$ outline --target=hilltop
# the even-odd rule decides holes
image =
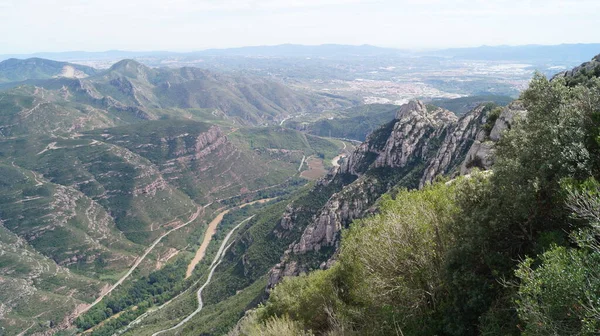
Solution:
[[[54,61],[40,58],[18,59],[12,58],[0,62],[0,84],[5,83],[24,81],[30,79],[44,79],[60,77],[77,78],[84,78],[95,74],[100,71],[91,67],[71,63]]]
[[[12,137],[27,134],[57,134],[108,126],[117,126],[146,120],[169,119],[190,119],[200,121],[218,120],[228,124],[247,125],[274,124],[287,116],[297,113],[316,113],[324,110],[353,104],[351,100],[290,88],[278,82],[251,76],[218,73],[197,68],[151,68],[132,60],[121,60],[105,71],[89,71],[92,75],[85,78],[59,76],[45,78],[36,74],[44,72],[46,60],[16,62],[12,72],[21,73],[14,82],[4,84],[6,89],[0,92],[0,126],[3,137]]]

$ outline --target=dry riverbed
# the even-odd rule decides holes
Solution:
[[[206,251],[211,241],[217,230],[218,226],[221,222],[226,214],[227,214],[233,209],[228,209],[221,212],[210,222],[206,231],[202,242],[194,257],[188,266],[186,273],[186,279],[192,275],[193,271],[199,262],[202,261],[206,253]],[[272,198],[268,198],[254,201],[240,205],[239,208],[243,208],[250,205],[258,203],[262,204],[274,199]]]

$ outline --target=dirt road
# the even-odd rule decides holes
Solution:
[[[76,317],[84,313],[93,307],[101,301],[105,297],[111,293],[111,292],[125,281],[140,264],[146,257],[158,244],[165,237],[174,231],[178,230],[186,226],[195,221],[204,209],[204,207],[198,207],[196,212],[191,216],[187,222],[168,231],[159,237],[145,252],[142,256],[138,258],[134,264],[125,275],[118,280],[115,284],[113,284],[109,290],[97,298],[93,303],[82,310],[77,312],[75,317]]]

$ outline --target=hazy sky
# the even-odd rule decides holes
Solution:
[[[132,50],[161,50],[184,51],[253,45],[269,45],[286,43],[309,44],[337,43],[342,44],[371,44],[381,46],[405,48],[437,48],[458,46],[581,43],[600,42],[599,27],[600,0],[170,0],[0,0],[0,54],[77,50],[98,51],[111,49]]]

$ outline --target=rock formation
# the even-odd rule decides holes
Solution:
[[[490,131],[487,117],[491,109],[482,104],[460,118],[447,110],[429,107],[419,101],[412,101],[400,107],[393,122],[372,133],[336,171],[323,179],[320,184],[332,183],[341,176],[348,175],[357,177],[353,182],[347,185],[339,192],[333,194],[304,230],[299,240],[292,244],[282,257],[281,262],[270,271],[269,289],[286,276],[293,276],[317,267],[326,268],[331,265],[333,256],[340,240],[340,232],[353,221],[375,211],[373,206],[380,196],[395,186],[411,188],[423,187],[440,175],[454,176],[468,173],[472,168],[489,169],[493,161],[493,147],[505,130],[509,128],[515,117],[524,115],[525,111],[519,102],[513,103],[503,109]],[[278,228],[279,237],[287,229],[296,227],[294,209],[289,206]],[[300,256],[319,252],[318,264],[306,264]],[[323,260],[323,248],[330,248],[326,252]]]

